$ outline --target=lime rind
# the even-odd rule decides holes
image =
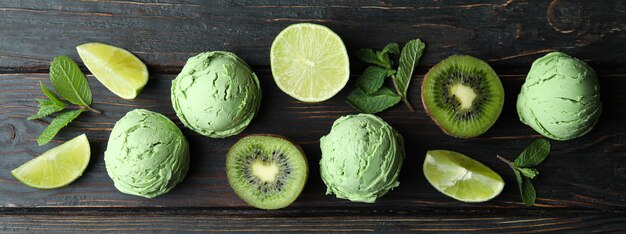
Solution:
[[[90,146],[86,135],[82,134],[56,147],[51,149],[37,157],[23,164],[10,172],[19,181],[31,187],[41,189],[52,189],[62,187],[71,183],[81,176],[89,164],[90,158]]]
[[[424,174],[429,183],[440,192],[450,197],[460,201],[473,203],[491,200],[500,194],[504,187],[504,181],[500,176],[488,167],[481,163],[462,154],[456,152],[444,150],[432,150],[427,152],[423,167]]]
[[[148,81],[148,71],[146,65],[137,57],[128,51],[121,48],[101,43],[86,43],[76,47],[78,53],[81,59],[90,72],[109,90],[118,96],[124,99],[134,99],[141,91]]]
[[[338,93],[347,84],[349,77],[349,60],[347,51],[343,42],[339,36],[327,27],[320,25],[308,23],[292,24],[278,34],[272,44],[270,55],[272,74],[277,85],[283,92],[296,99],[305,102],[320,102],[329,99]],[[320,46],[325,42],[328,47]],[[325,86],[321,90],[319,86]]]

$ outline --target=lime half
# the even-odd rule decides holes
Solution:
[[[329,99],[339,92],[347,84],[349,77],[349,60],[346,48],[340,37],[327,27],[315,24],[305,23],[300,23],[289,26],[279,33],[274,40],[271,48],[270,55],[272,73],[277,86],[284,92],[296,99],[305,102],[320,102]]]
[[[500,194],[504,186],[504,181],[499,175],[489,168],[481,163],[465,155],[456,152],[444,150],[432,150],[427,152],[423,167],[424,175],[432,186],[442,193],[457,200],[465,202],[482,202],[490,200]]]
[[[88,164],[90,159],[90,146],[86,135],[83,134],[56,147],[25,163],[11,172],[14,177],[23,183],[34,188],[45,189],[50,189],[64,186],[72,182],[82,175]]]
[[[128,51],[117,47],[100,43],[87,43],[76,47],[79,55],[85,65],[89,70],[105,87],[118,96],[124,99],[134,99],[148,82],[148,71],[144,63]]]

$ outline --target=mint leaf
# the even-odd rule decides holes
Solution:
[[[522,201],[528,206],[532,206],[535,204],[536,200],[536,191],[530,179],[526,177],[523,177],[522,180],[523,180],[521,193]]]
[[[369,66],[361,75],[356,82],[356,86],[361,89],[367,94],[371,94],[377,91],[381,88],[384,83],[386,77],[393,75],[396,72],[393,70],[384,68],[377,66]]]
[[[516,170],[514,170],[518,184],[518,185],[520,192],[521,197],[526,206],[533,206],[536,200],[536,192],[534,187],[530,179],[526,177],[524,177]]]
[[[63,98],[74,104],[84,106],[89,106],[92,101],[92,95],[84,74],[80,70],[76,63],[66,56],[60,56],[54,58],[50,66],[50,78],[54,88]]]
[[[400,52],[399,45],[395,43],[390,43],[386,45],[383,50],[382,53],[385,54],[389,53],[390,54],[400,54]]]
[[[36,99],[36,100],[39,104],[40,109],[39,109],[37,114],[34,115],[27,118],[27,120],[39,119],[47,116],[51,114],[62,110],[65,108],[65,104],[63,102],[59,103],[55,101],[46,99]]]
[[[386,53],[380,52],[382,51],[377,51],[376,54],[377,60],[380,62],[381,66],[390,69],[392,65],[392,64],[388,54]]]
[[[397,43],[390,43],[385,46],[382,51],[375,51],[371,49],[361,49],[356,52],[357,57],[364,62],[377,65],[368,67],[359,78],[356,83],[357,89],[352,92],[348,98],[348,102],[354,107],[365,113],[377,113],[398,103],[398,99],[404,102],[408,109],[412,112],[414,111],[406,96],[409,84],[415,65],[423,53],[425,46],[419,39],[415,39],[408,42],[401,52]],[[391,76],[396,92],[390,89],[380,90],[384,83],[384,77]],[[399,67],[394,71],[394,62],[390,57],[391,54],[400,54]],[[404,73],[400,74],[401,70]]]
[[[377,65],[386,68],[391,68],[391,63],[389,58],[388,53],[384,53],[380,51],[374,52],[374,50],[370,49],[361,49],[356,51],[356,54],[359,59],[364,62]]]
[[[40,81],[40,85],[43,92],[49,99],[60,106],[65,106],[65,103],[55,94],[50,90]]]
[[[371,49],[360,49],[355,52],[355,53],[357,57],[358,58],[362,61],[367,63],[380,65],[375,52]]]
[[[520,173],[526,177],[531,178],[529,179],[534,179],[539,173],[539,171],[533,168],[522,168],[517,167],[513,168],[515,169],[520,172]]]
[[[390,59],[390,54],[399,54],[400,52],[398,44],[394,43],[390,43],[385,46],[382,51],[377,51],[376,53],[376,57],[377,59],[380,63],[386,65],[382,67],[389,68],[390,70],[393,64],[393,63]]]
[[[397,94],[387,87],[383,87],[372,94],[368,94],[359,88],[355,89],[348,97],[348,103],[355,108],[364,113],[371,113],[369,114],[380,112],[398,103],[401,99]]]
[[[517,157],[513,164],[517,167],[532,167],[536,166],[542,162],[548,155],[550,151],[551,146],[549,141],[545,139],[537,139]]]
[[[407,94],[408,89],[414,69],[419,60],[422,55],[425,48],[425,44],[419,39],[415,39],[406,43],[400,55],[398,71],[397,72],[394,81],[394,83],[399,94],[405,99]]]
[[[38,138],[37,141],[40,146],[45,144],[49,142],[58,133],[60,129],[68,125],[72,121],[80,115],[84,111],[82,108],[77,110],[67,111],[62,113],[57,116],[41,134]]]
[[[516,160],[512,162],[498,155],[498,158],[509,165],[514,171],[518,184],[522,201],[528,206],[533,206],[536,200],[536,190],[532,184],[531,179],[535,178],[540,172],[534,168],[530,168],[538,165],[548,156],[550,149],[550,142],[545,139],[537,139],[529,147],[524,150]]]
[[[50,76],[51,82],[58,94],[71,103],[80,106],[80,109],[63,112],[56,117],[40,135],[37,140],[39,145],[43,145],[49,142],[62,128],[66,126],[83,112],[88,110],[98,113],[102,113],[88,106],[92,103],[92,94],[85,76],[80,70],[76,63],[66,56],[60,56],[54,58],[50,66]],[[62,111],[66,108],[66,104],[62,99],[40,82],[41,89],[49,99],[36,99],[40,107],[38,113],[28,118],[30,120],[44,117],[56,112]]]

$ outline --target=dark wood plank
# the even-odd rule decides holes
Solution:
[[[27,121],[26,117],[36,112],[34,97],[43,97],[39,90],[38,81],[48,82],[47,74],[0,74],[0,145],[0,183],[0,207],[175,207],[240,208],[248,207],[231,190],[225,177],[224,158],[227,150],[240,136],[256,133],[271,133],[285,135],[302,145],[309,159],[311,171],[305,191],[289,209],[330,208],[348,207],[356,209],[430,210],[434,209],[487,210],[522,209],[514,178],[507,166],[497,160],[495,154],[501,154],[513,158],[540,135],[518,121],[514,104],[524,76],[515,74],[502,76],[507,95],[503,113],[493,128],[481,137],[469,139],[457,139],[444,135],[426,115],[421,107],[418,87],[425,70],[419,70],[411,86],[410,99],[417,108],[415,113],[408,112],[403,105],[399,105],[380,115],[406,137],[408,156],[400,177],[401,185],[374,204],[353,203],[325,195],[325,188],[320,178],[318,164],[320,157],[318,139],[328,132],[333,121],[340,116],[357,112],[345,103],[346,96],[351,88],[347,88],[331,100],[318,104],[299,103],[280,91],[275,85],[268,70],[257,70],[264,94],[260,113],[242,135],[223,139],[212,139],[201,136],[183,128],[191,146],[192,166],[186,179],[170,193],[155,199],[146,199],[122,194],[116,191],[106,173],[102,155],[113,124],[128,111],[137,108],[145,108],[163,113],[181,125],[169,103],[169,88],[174,75],[154,75],[137,100],[128,101],[117,98],[92,77],[88,76],[94,95],[94,107],[104,111],[103,115],[87,113],[61,132],[53,143],[38,148],[35,139],[46,126],[46,121]],[[626,210],[626,123],[626,110],[622,108],[626,98],[626,75],[601,75],[602,93],[604,101],[604,111],[598,124],[592,132],[578,139],[562,142],[553,141],[552,156],[540,167],[541,173],[535,184],[539,192],[538,209]],[[430,186],[423,177],[421,167],[426,150],[439,148],[457,150],[478,159],[504,176],[507,185],[503,193],[493,201],[477,204],[460,203],[446,197]],[[87,134],[92,145],[93,156],[89,167],[82,177],[68,187],[46,191],[29,188],[11,177],[10,170],[52,147],[83,132]]]
[[[477,232],[500,233],[521,233],[556,232],[577,233],[612,232],[617,233],[626,231],[625,223],[626,217],[618,215],[557,216],[551,215],[498,215],[477,215],[465,216],[453,215],[449,216],[409,215],[382,216],[378,215],[355,215],[333,216],[328,215],[314,216],[283,216],[279,215],[265,216],[241,215],[217,215],[197,214],[193,215],[183,214],[166,215],[162,214],[121,214],[117,215],[97,214],[68,214],[64,213],[47,215],[38,214],[22,215],[0,215],[0,232],[36,233],[45,232],[66,232],[71,233],[89,231],[122,233],[189,232],[267,232],[283,231],[298,233],[321,232],[407,232],[460,233]]]
[[[74,47],[82,43],[95,41],[113,44],[130,50],[146,62],[152,71],[176,73],[187,58],[200,52],[211,50],[226,50],[235,52],[252,65],[269,65],[268,50],[275,35],[289,24],[300,22],[314,22],[329,26],[343,38],[350,51],[364,47],[381,47],[390,42],[403,43],[418,36],[427,42],[428,47],[422,64],[429,66],[452,54],[461,53],[481,57],[496,66],[517,67],[527,70],[533,60],[550,50],[560,50],[589,61],[593,66],[624,70],[626,63],[622,56],[626,51],[623,43],[626,39],[626,1],[610,0],[597,4],[592,1],[563,0],[545,1],[513,0],[485,0],[470,2],[462,0],[446,1],[309,1],[305,0],[257,1],[182,1],[169,0],[156,2],[134,1],[39,1],[0,1],[0,36],[0,71],[12,72],[37,71],[46,70],[51,57],[65,54],[77,59]]]
[[[626,109],[626,63],[622,56],[626,53],[626,2],[618,0],[597,2],[577,0],[533,1],[529,0],[433,1],[322,1],[288,0],[202,1],[198,0],[130,1],[79,0],[73,1],[26,1],[0,1],[0,232],[71,232],[86,231],[135,232],[274,231],[311,232],[352,231],[495,232],[626,232]],[[401,104],[380,115],[406,137],[408,155],[400,177],[401,185],[374,204],[355,203],[327,196],[319,174],[319,138],[328,132],[333,121],[340,116],[357,113],[344,102],[352,84],[331,100],[315,104],[297,102],[277,89],[269,71],[269,48],[275,35],[286,26],[298,22],[312,22],[327,25],[341,36],[351,52],[358,48],[383,46],[389,42],[404,42],[418,36],[427,42],[427,50],[414,79],[409,96],[417,111],[411,114]],[[588,61],[600,74],[604,110],[597,127],[585,137],[565,142],[553,142],[552,156],[539,167],[541,174],[535,183],[539,196],[536,207],[526,208],[521,204],[514,178],[508,168],[494,157],[499,154],[512,158],[540,135],[518,121],[514,103],[526,73],[533,60],[552,50],[559,50]],[[264,93],[261,111],[248,129],[238,136],[225,139],[209,139],[185,129],[175,115],[169,101],[170,83],[188,57],[207,50],[226,50],[235,52],[251,64],[259,76]],[[127,101],[114,96],[92,77],[88,76],[94,95],[94,107],[105,111],[102,115],[87,113],[63,130],[52,143],[38,148],[35,139],[49,121],[26,121],[26,117],[36,112],[35,97],[43,97],[38,86],[39,80],[48,83],[47,69],[52,56],[67,55],[79,61],[74,46],[93,41],[108,43],[128,49],[145,61],[152,75],[150,81],[137,100]],[[115,121],[133,108],[145,108],[163,113],[180,125],[191,144],[192,166],[186,179],[168,194],[155,199],[146,199],[118,193],[107,175],[103,159],[106,142]],[[505,108],[496,125],[483,136],[470,139],[457,139],[444,135],[421,109],[419,84],[427,69],[445,57],[457,53],[468,54],[487,60],[501,76],[506,90]],[[271,133],[285,135],[302,145],[309,159],[311,172],[305,191],[291,207],[277,211],[262,211],[249,207],[232,192],[225,177],[224,160],[227,149],[240,137],[255,133]],[[507,184],[502,194],[491,202],[475,204],[457,202],[439,193],[426,182],[421,171],[425,150],[440,148],[463,152],[488,165],[503,176]],[[65,188],[44,191],[30,188],[13,179],[9,171],[52,147],[83,132],[87,134],[92,146],[92,160],[84,176]],[[354,76],[363,71],[363,64],[354,60],[351,66]]]

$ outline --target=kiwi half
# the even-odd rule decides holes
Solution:
[[[227,154],[226,167],[228,182],[238,196],[252,206],[262,209],[279,209],[290,205],[299,195],[303,189],[308,175],[308,163],[304,153],[300,147],[283,137],[274,135],[250,135],[239,140],[232,146]]]
[[[504,101],[504,89],[498,76],[492,68],[482,60],[467,55],[455,55],[445,59],[430,69],[423,80],[421,97],[423,105],[426,111],[436,124],[447,134],[455,137],[464,138],[474,137],[483,134],[496,122],[501,112]]]

